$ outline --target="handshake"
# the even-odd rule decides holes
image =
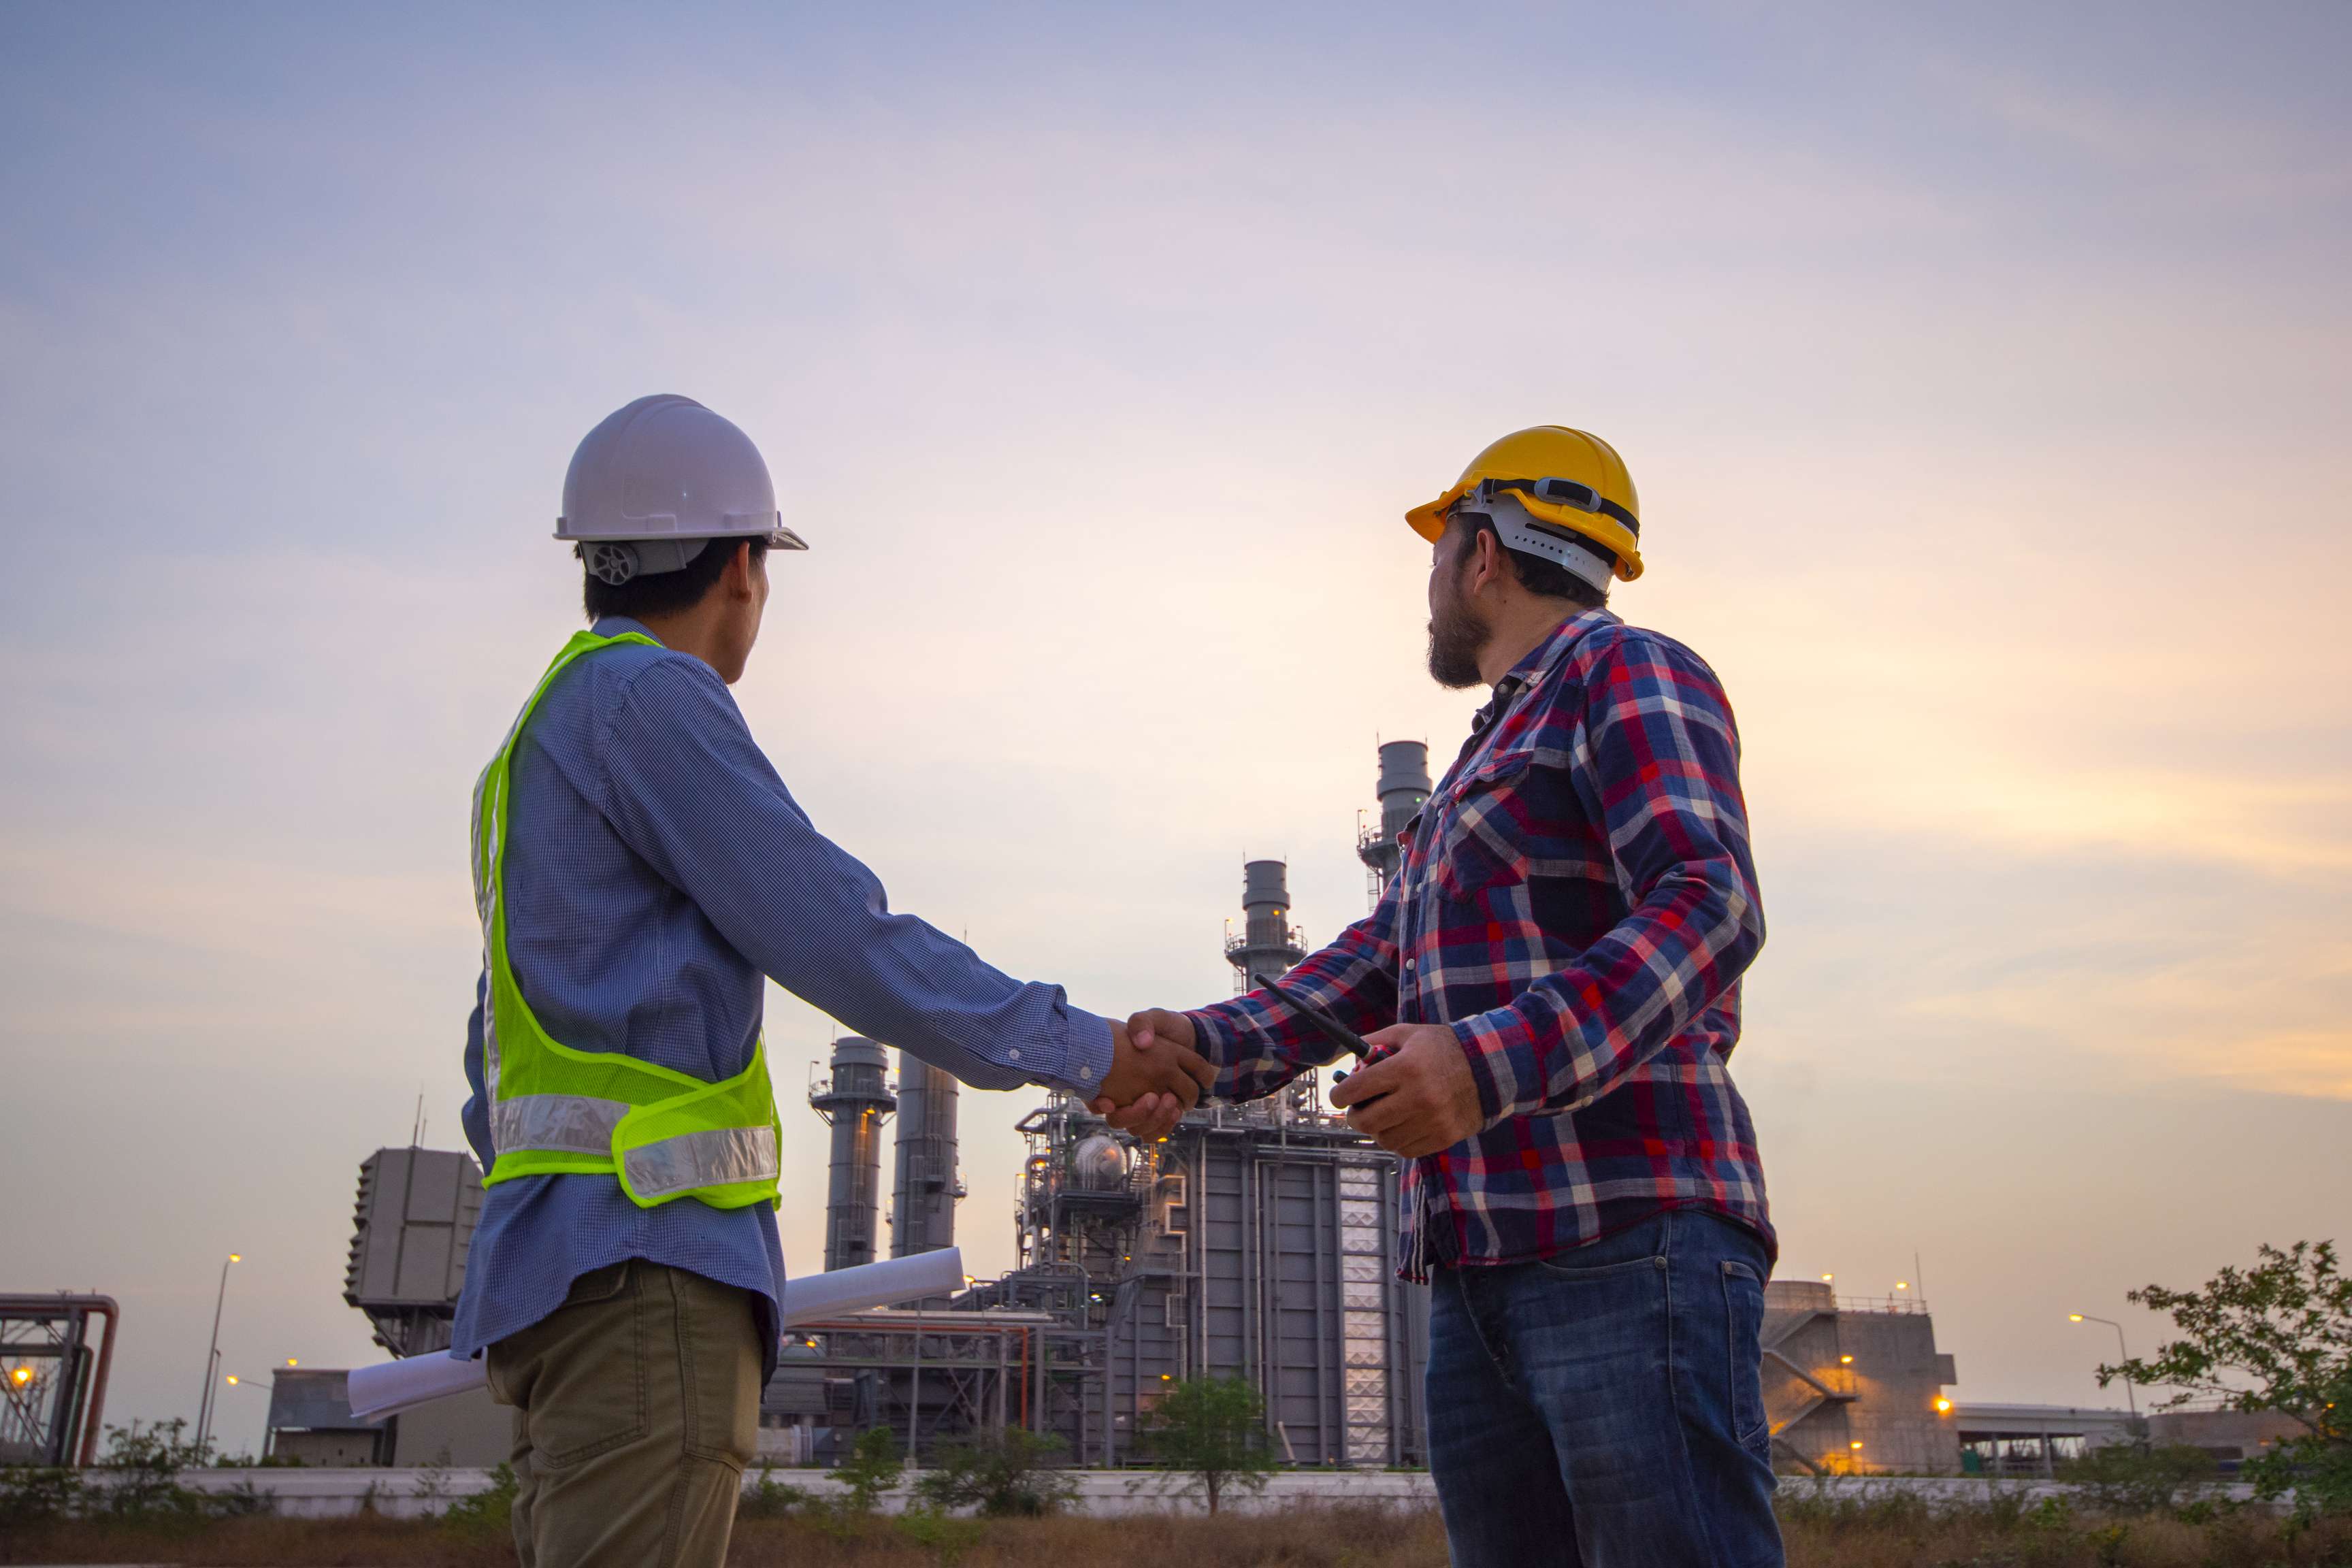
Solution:
[[[1349,1125],[1399,1156],[1414,1159],[1441,1152],[1481,1131],[1487,1121],[1460,1037],[1444,1025],[1402,1024],[1374,1031],[1363,1038],[1373,1054],[1332,1089],[1332,1104],[1345,1110]],[[1114,1060],[1091,1107],[1115,1127],[1150,1142],[1165,1138],[1215,1079],[1215,1068],[1197,1052],[1194,1026],[1182,1013],[1150,1008],[1113,1025]]]

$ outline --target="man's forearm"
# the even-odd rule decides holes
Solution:
[[[1255,992],[1190,1011],[1201,1053],[1217,1068],[1218,1077],[1209,1092],[1225,1100],[1249,1100],[1275,1092],[1304,1068],[1333,1060],[1338,1049],[1288,1008],[1273,1006],[1262,993]],[[1381,910],[1353,926],[1290,972],[1284,984],[1360,1035],[1394,1022],[1396,1014],[1395,951],[1381,920],[1391,902],[1384,899]]]

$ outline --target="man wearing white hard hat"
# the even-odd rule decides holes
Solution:
[[[769,593],[766,556],[808,547],[780,516],[764,461],[740,429],[688,398],[662,395],[633,401],[591,430],[572,458],[557,533],[583,562],[586,617],[530,695],[475,791],[473,862],[485,963],[467,1036],[466,1131],[488,1174],[454,1331],[453,1354],[486,1353],[494,1396],[515,1408],[515,1537],[523,1564],[719,1564],[724,1557],[743,1467],[752,1458],[759,1394],[778,1353],[780,1133],[760,1027],[768,977],[850,1026],[988,1089],[1036,1083],[1075,1093],[1128,1130],[1156,1138],[1195,1101],[1210,1069],[1197,1056],[1135,1053],[1122,1026],[1072,1007],[1056,985],[1016,983],[919,919],[892,911],[873,873],[816,830],[758,748],[727,689],[746,669]]]

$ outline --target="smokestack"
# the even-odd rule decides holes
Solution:
[[[1379,770],[1376,791],[1381,811],[1381,827],[1360,834],[1359,855],[1372,873],[1371,895],[1375,903],[1401,864],[1402,847],[1398,837],[1426,801],[1432,790],[1425,742],[1402,741],[1383,743],[1379,748]]]
[[[955,1202],[965,1194],[957,1174],[957,1128],[959,1083],[950,1074],[900,1051],[891,1257],[900,1258],[954,1246]]]
[[[879,1176],[879,1123],[897,1103],[884,1082],[887,1061],[886,1049],[872,1040],[854,1036],[838,1039],[833,1050],[830,1086],[811,1093],[811,1104],[832,1127],[831,1164],[828,1194],[824,1267],[827,1271],[866,1264],[875,1260]]]
[[[1261,976],[1280,977],[1306,956],[1301,933],[1288,923],[1290,903],[1286,883],[1286,864],[1281,860],[1265,859],[1244,862],[1244,934],[1227,941],[1226,958],[1236,968],[1242,989],[1251,989]]]

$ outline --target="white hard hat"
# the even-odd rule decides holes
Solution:
[[[610,584],[681,569],[695,559],[711,539],[764,538],[772,549],[806,550],[805,542],[781,522],[768,470],[755,445],[733,424],[690,399],[670,394],[638,398],[606,417],[582,440],[569,465],[555,538],[572,542],[591,572]]]

